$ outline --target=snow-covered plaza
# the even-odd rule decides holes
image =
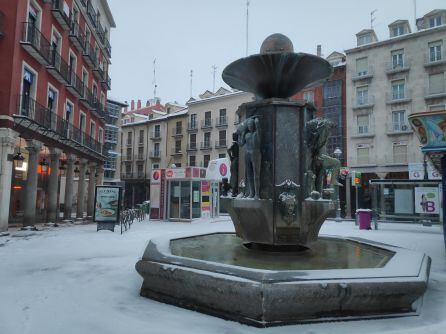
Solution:
[[[441,227],[401,224],[380,224],[378,230],[360,230],[351,222],[338,223],[326,220],[320,234],[360,237],[424,252],[433,259],[429,284],[419,316],[386,319],[307,324],[260,329],[243,325],[147,299],[139,296],[142,279],[135,270],[135,264],[142,254],[149,239],[166,233],[187,232],[204,233],[218,231],[233,231],[233,226],[229,219],[224,217],[214,221],[199,220],[192,223],[152,222],[135,222],[130,230],[122,235],[105,231],[96,232],[96,225],[68,225],[56,228],[49,228],[36,232],[25,232],[10,230],[10,236],[0,238],[0,334],[63,334],[172,333],[297,333],[424,333],[446,333],[446,260]]]

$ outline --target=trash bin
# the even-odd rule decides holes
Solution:
[[[371,222],[372,214],[372,210],[368,209],[359,209],[357,210],[356,211],[357,217],[359,224],[359,229],[364,230],[362,229],[370,230],[371,228]]]

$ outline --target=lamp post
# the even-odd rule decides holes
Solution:
[[[340,222],[342,221],[341,214],[340,202],[339,189],[340,186],[338,184],[336,187],[336,206],[337,204],[336,212],[336,216],[335,220],[336,222]],[[341,155],[342,157],[342,152],[340,148],[338,147],[334,150],[333,154],[335,155],[336,159],[340,160]],[[339,180],[334,180],[335,182]]]

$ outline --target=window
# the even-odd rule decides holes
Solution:
[[[192,149],[196,149],[196,134],[190,134],[190,139],[189,141],[191,150]]]
[[[223,131],[219,131],[219,146],[226,146],[226,130],[221,130]]]
[[[392,114],[392,130],[395,131],[407,131],[406,114],[404,110],[399,110],[401,111],[393,111]]]
[[[397,51],[392,51],[391,55],[392,61],[392,67],[393,69],[400,68],[404,67],[404,50],[395,50]]]
[[[219,112],[218,124],[221,125],[226,125],[227,123],[226,113],[226,109],[220,109]]]
[[[210,155],[204,155],[203,160],[204,158],[203,164],[205,168],[207,168],[210,160]]]
[[[158,123],[156,126],[155,124],[154,133],[154,137],[157,138],[161,137],[160,134],[160,126]]]
[[[159,168],[159,164],[152,164],[152,169],[158,169]]]
[[[140,159],[144,158],[143,157],[144,148],[140,146],[139,148],[138,146],[138,158]]]
[[[429,75],[429,94],[440,94],[445,92],[445,77],[444,72],[440,73],[434,74]]]
[[[405,29],[404,25],[399,25],[392,28],[392,37],[401,36],[399,35],[404,35],[405,31]]]
[[[181,147],[181,140],[177,140],[176,142],[175,140],[175,153],[180,153],[182,152]]]
[[[132,132],[128,132],[127,135],[127,145],[132,145]]]
[[[429,20],[429,27],[432,28],[438,26],[440,26],[442,24],[441,15],[437,15],[439,16],[431,17]]]
[[[101,145],[103,142],[103,129],[101,128],[99,128],[98,133],[98,141]]]
[[[399,80],[397,81],[393,81],[392,84],[392,100],[397,100],[406,98],[405,87],[405,81],[403,80]]]
[[[360,36],[358,38],[358,46],[371,43],[372,41],[372,39],[371,34],[368,34]]]
[[[155,156],[159,156],[160,154],[160,143],[154,143],[154,150]]]
[[[356,59],[356,72],[357,76],[364,76],[368,74],[368,59],[369,58],[366,57],[362,58]]]
[[[82,143],[84,142],[85,136],[86,119],[86,115],[84,113],[80,113],[79,122],[79,128],[81,132],[82,139]]]
[[[90,122],[90,134],[91,138],[95,139],[96,133],[96,126],[94,122]]]
[[[357,118],[357,120],[358,134],[365,134],[369,133],[369,115],[358,115]]]
[[[219,112],[219,116],[221,117],[225,117],[226,115],[226,109],[220,109]]]
[[[132,152],[132,148],[127,148],[127,160],[131,160]]]
[[[204,147],[210,147],[211,136],[211,132],[208,132],[204,133]]]
[[[366,147],[361,146],[357,147],[357,163],[360,164],[368,164],[370,163],[369,150],[370,150],[369,147]]]
[[[303,97],[307,102],[314,103],[314,92],[312,91],[307,91],[303,93]]]
[[[220,155],[219,153],[219,158],[225,158],[226,156],[226,154],[225,153],[221,153]]]
[[[142,177],[144,176],[143,173],[144,175],[143,170],[143,166],[142,164],[138,164],[137,167],[138,177]]]
[[[205,126],[211,126],[211,111],[207,111],[206,113],[205,111]]]
[[[143,144],[144,142],[144,130],[140,130],[139,133],[139,144]]]
[[[57,93],[54,89],[50,88],[48,88],[47,107],[51,112],[56,113],[57,113]]]
[[[126,173],[127,175],[131,173],[131,165],[130,164],[126,164]]]
[[[357,90],[357,105],[366,105],[369,103],[368,100],[368,86],[364,86],[362,87],[358,87]]]
[[[182,121],[177,121],[176,124],[175,130],[175,134],[181,134],[182,132]]]
[[[196,166],[196,156],[190,156],[189,159],[189,166]]]
[[[190,117],[190,129],[196,129],[197,127],[197,115],[195,114],[191,114]]]
[[[393,162],[396,163],[407,163],[407,146],[406,144],[398,143],[394,143],[393,146]]]
[[[67,101],[66,103],[65,114],[65,120],[66,120],[70,123],[72,123],[72,120],[74,107],[72,103]]]
[[[442,58],[442,41],[437,41],[428,44],[429,50],[429,61],[432,62],[440,61]]]

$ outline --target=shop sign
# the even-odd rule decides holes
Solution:
[[[166,169],[166,179],[182,179],[186,178],[186,172],[184,168],[176,168],[174,169]]]
[[[412,180],[423,180],[424,178],[424,167],[423,163],[409,163],[408,165],[409,179]],[[434,169],[430,163],[429,162],[427,166],[428,178],[430,180],[439,180],[441,179],[441,175]]]
[[[151,183],[154,184],[159,184],[161,181],[161,170],[157,169],[156,169],[152,171]]]
[[[103,222],[118,223],[121,206],[121,187],[111,186],[96,186],[95,196],[94,213],[94,222]]]
[[[166,186],[165,182],[166,176],[166,170],[164,169],[162,169],[160,170],[161,174],[160,195],[159,216],[159,219],[164,219],[165,199],[165,190]]]
[[[210,181],[202,181],[201,183],[202,203],[201,202],[202,217],[207,218],[211,217],[210,216],[210,185],[211,187]]]
[[[439,214],[439,194],[438,187],[415,187],[415,212],[422,214]]]

